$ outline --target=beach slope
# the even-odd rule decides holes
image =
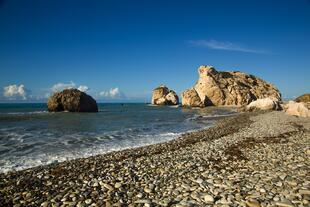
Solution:
[[[199,206],[213,205],[220,206],[266,206],[270,205],[287,206],[309,206],[310,193],[310,119],[285,115],[283,112],[269,112],[265,113],[246,113],[218,121],[215,126],[205,130],[185,134],[181,137],[169,142],[81,159],[4,174],[0,174],[0,206],[72,206]]]

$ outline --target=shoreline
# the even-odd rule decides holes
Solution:
[[[184,139],[180,142],[185,142],[182,145],[187,143],[187,140],[184,141],[185,135],[187,139],[188,138],[196,137],[196,133],[200,134],[201,133],[210,128],[212,128],[219,124],[219,122],[224,121],[223,119],[228,119],[233,118],[240,115],[242,112],[239,112],[234,114],[210,116],[210,117],[207,118],[211,118],[215,119],[213,123],[211,125],[204,128],[186,131],[187,132],[178,133],[179,135],[177,137],[170,140],[163,141],[156,143],[143,145],[143,146],[130,147],[117,150],[111,151],[104,153],[97,154],[84,157],[78,157],[71,159],[63,161],[46,164],[31,167],[23,169],[17,170],[13,170],[15,169],[5,172],[0,172],[0,175],[5,174],[16,173],[24,171],[33,170],[37,168],[43,168],[68,162],[72,162],[78,160],[89,159],[93,157],[97,157],[110,156],[114,157],[116,156],[120,156],[124,157],[132,155],[133,151],[138,150],[144,151],[150,148],[162,147],[162,145],[168,145],[177,143],[181,140],[178,139]],[[199,140],[195,139],[188,142],[190,143],[195,142]],[[67,113],[65,112],[57,112],[58,113]],[[162,106],[161,106],[153,105],[159,107],[164,107]],[[114,155],[115,153],[120,154],[118,155]],[[51,112],[51,113],[55,113],[55,112]],[[161,146],[156,146],[159,145]]]
[[[0,205],[5,206],[59,206],[63,204],[70,206],[87,206],[91,205],[106,206],[114,204],[118,206],[178,206],[225,205],[238,206],[242,205],[271,204],[287,202],[292,204],[298,200],[294,199],[287,199],[285,194],[278,193],[278,201],[274,196],[270,198],[266,196],[268,189],[258,189],[259,194],[264,191],[263,195],[246,197],[253,194],[253,187],[246,191],[247,186],[234,173],[240,174],[249,186],[252,181],[248,176],[251,168],[257,167],[257,157],[256,152],[262,150],[261,154],[269,147],[280,146],[296,142],[298,148],[305,147],[306,151],[301,151],[296,154],[301,157],[306,155],[299,164],[303,171],[310,170],[305,164],[309,163],[309,134],[310,124],[308,119],[287,116],[280,112],[268,112],[266,113],[242,113],[235,116],[221,119],[209,128],[184,134],[178,138],[167,142],[119,151],[42,166],[4,174],[0,174]],[[296,192],[302,191],[299,196],[298,204],[307,205],[310,181],[309,176],[305,175],[302,183],[295,182],[299,188]],[[264,164],[270,160],[258,160],[259,164]],[[259,156],[272,156],[265,152]],[[285,185],[282,179],[281,188]],[[298,141],[306,142],[298,145]],[[297,135],[302,139],[296,140]],[[269,130],[263,130],[258,127],[265,128]],[[240,185],[239,190],[235,189]],[[247,165],[243,163],[252,163]]]
[[[210,121],[210,123],[204,125],[200,124],[199,128],[190,127],[185,132],[184,128],[179,128],[179,130],[175,130],[159,132],[155,134],[150,134],[152,133],[141,135],[137,134],[137,137],[142,137],[141,140],[135,143],[133,142],[130,144],[111,146],[111,148],[105,148],[104,143],[101,143],[102,147],[97,147],[95,146],[66,153],[64,150],[64,153],[55,153],[51,152],[44,154],[40,154],[36,157],[29,157],[29,159],[25,158],[21,161],[13,163],[13,160],[11,165],[6,165],[0,166],[0,174],[4,173],[20,171],[42,166],[58,163],[69,161],[77,159],[81,159],[99,155],[105,155],[109,153],[114,152],[137,148],[162,143],[173,140],[178,138],[184,134],[202,130],[213,126],[215,122],[222,118],[227,117],[235,116],[238,114],[233,107],[225,107],[231,109],[223,114],[214,114],[206,115],[197,113],[193,113],[193,115],[183,120],[185,122],[189,121],[194,123],[196,119],[200,121]],[[39,113],[36,111],[34,112],[21,112],[22,114],[26,113],[35,114]],[[57,115],[62,115],[68,112],[57,112]],[[213,110],[218,108],[222,110],[221,107],[213,107],[212,106]],[[51,114],[56,114],[56,112],[51,112]],[[159,107],[168,107],[166,106],[156,106]],[[155,138],[148,138],[152,136]]]

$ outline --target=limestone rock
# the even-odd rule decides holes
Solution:
[[[310,94],[306,94],[302,95],[296,98],[295,101],[298,102],[306,102],[304,103],[309,102],[310,102]]]
[[[198,68],[199,78],[197,82],[194,87],[194,89],[197,93],[201,101],[204,106],[215,105],[217,106],[222,105],[246,105],[250,103],[255,100],[264,98],[269,97],[277,100],[281,100],[281,95],[279,91],[276,87],[257,77],[244,73],[236,71],[232,72],[221,72],[217,71],[214,67],[210,66],[201,66]]]
[[[182,94],[182,106],[197,107],[203,107],[204,105],[201,101],[201,100],[198,94],[194,88],[189,89],[185,90]]]
[[[90,96],[85,93],[80,91],[76,89],[66,89],[61,92],[57,92],[51,96],[48,100],[47,107],[48,105],[48,111],[53,112],[67,111],[72,112],[98,112],[98,109],[96,101]]]
[[[170,90],[170,92],[165,96],[166,102],[167,100],[168,105],[177,105],[179,102],[177,94],[172,90]]]
[[[307,108],[305,103],[298,103],[294,101],[289,101],[288,103],[284,105],[284,109],[286,113],[286,114],[298,116],[303,117],[310,117],[310,110]]]
[[[280,110],[281,108],[279,101],[271,98],[264,98],[262,99],[256,99],[258,100],[251,102],[248,106],[247,104],[246,109],[247,111],[264,110]]]
[[[177,95],[173,90],[169,90],[165,85],[161,85],[153,90],[152,100],[152,104],[157,105],[178,105],[179,103],[179,99]]]

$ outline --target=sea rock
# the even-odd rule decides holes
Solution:
[[[66,89],[61,92],[57,92],[51,96],[48,100],[47,104],[48,108],[48,111],[53,112],[67,111],[72,112],[98,112],[98,109],[96,101],[90,96],[85,93],[80,91],[77,89]]]
[[[194,88],[189,89],[185,90],[182,94],[182,106],[197,107],[203,107],[204,105],[201,101],[201,100],[198,94]]]
[[[264,98],[262,99],[257,99],[257,100],[252,102],[248,105],[246,107],[246,111],[266,110],[280,110],[281,108],[279,101],[275,99],[271,98]]]
[[[160,86],[154,89],[153,91],[152,100],[152,104],[157,105],[178,105],[179,103],[179,99],[177,95],[174,90],[170,90],[164,85],[160,85]]]
[[[165,96],[166,102],[167,100],[168,105],[176,105],[180,102],[179,101],[177,94],[172,90],[170,90],[170,92]]]
[[[310,117],[310,110],[307,108],[305,103],[298,103],[294,101],[289,101],[288,103],[284,105],[284,109],[286,114],[298,116],[303,117]]]
[[[215,106],[224,105],[246,105],[250,103],[255,100],[264,98],[268,97],[272,98],[276,100],[281,100],[281,95],[279,91],[276,87],[269,83],[255,76],[240,72],[236,71],[230,72],[220,72],[216,70],[213,66],[203,66],[198,67],[199,78],[197,82],[194,87],[194,89],[197,93],[203,105],[204,106],[217,105]]]

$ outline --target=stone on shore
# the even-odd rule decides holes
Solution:
[[[257,100],[252,102],[248,105],[246,107],[246,111],[250,111],[265,110],[280,110],[281,108],[279,101],[271,98],[264,98],[262,99],[257,99]]]
[[[66,89],[61,92],[57,92],[50,97],[49,98],[47,103],[48,109],[48,111],[53,112],[59,112],[63,111],[74,112],[98,112],[98,107],[96,101],[90,96],[83,92],[78,90],[79,89]]]
[[[203,66],[198,67],[199,78],[197,82],[194,87],[194,89],[197,93],[203,106],[208,106],[213,105],[217,106],[224,105],[246,105],[250,103],[255,100],[264,98],[268,97],[272,98],[276,100],[281,100],[281,95],[279,91],[276,87],[269,83],[255,76],[244,73],[238,71],[228,72],[220,72],[216,70],[213,66]]]
[[[157,105],[178,105],[179,103],[179,99],[175,91],[171,90],[169,90],[169,88],[164,85],[160,85],[160,86],[154,89],[153,91],[152,100],[152,104]]]
[[[288,103],[284,105],[284,109],[286,114],[297,116],[304,117],[310,117],[310,111],[307,107],[305,103],[298,103],[294,101],[289,101]]]
[[[305,103],[305,105],[310,111],[310,94],[305,94],[303,95],[302,95],[295,99],[296,102],[300,102]]]
[[[304,102],[305,103],[310,102],[310,92],[309,94],[305,94],[300,96],[295,99],[296,102]]]

